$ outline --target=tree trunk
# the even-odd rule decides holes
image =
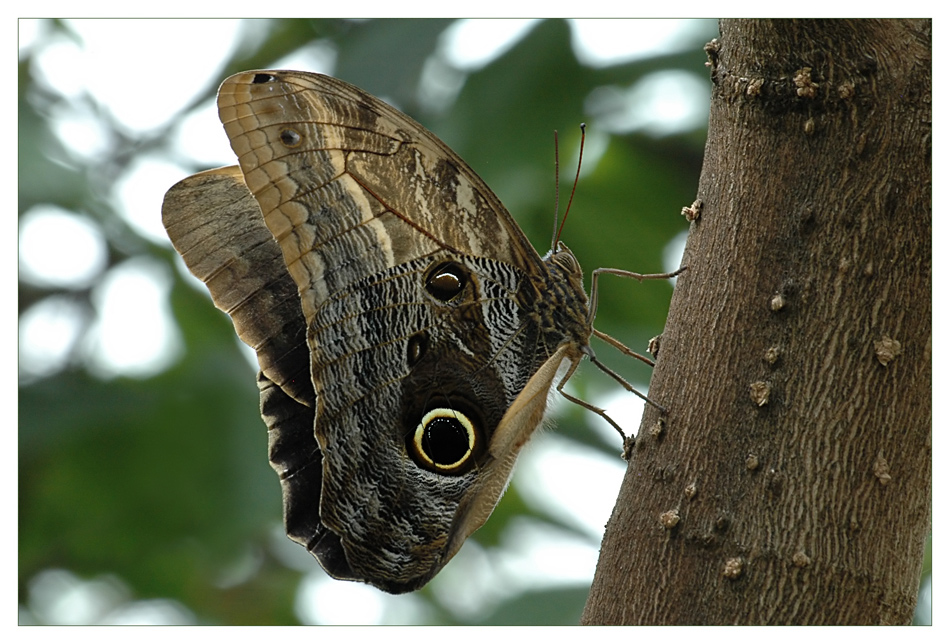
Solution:
[[[721,38],[707,46],[713,83],[708,143],[698,192],[700,217],[692,223],[683,263],[689,267],[676,286],[650,391],[650,397],[670,409],[663,425],[648,406],[617,505],[607,528],[597,572],[583,618],[585,624],[908,624],[913,615],[931,509],[931,23],[927,20],[730,20],[721,22]]]

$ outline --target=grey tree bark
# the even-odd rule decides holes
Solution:
[[[931,513],[931,28],[930,20],[723,20],[720,38],[706,46],[713,84],[708,143],[684,263],[689,266],[676,285],[649,396],[670,409],[664,421],[648,406],[602,549],[583,624],[907,624],[912,618]]]

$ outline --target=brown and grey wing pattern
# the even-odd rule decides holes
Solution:
[[[529,313],[545,271],[538,256],[491,191],[453,152],[418,124],[377,99],[336,79],[297,72],[251,72],[228,78],[219,91],[219,112],[248,185],[258,202],[267,226],[280,246],[288,271],[298,288],[307,331],[317,408],[314,431],[323,453],[320,521],[338,535],[353,575],[394,593],[418,588],[440,569],[461,543],[455,533],[463,524],[466,535],[486,518],[505,482],[492,484],[493,498],[469,502],[485,475],[498,466],[490,444],[501,419],[546,356],[537,354],[537,329]],[[422,417],[432,411],[467,418],[476,428],[464,466],[451,471],[422,467],[409,454]],[[477,506],[478,519],[457,516],[460,507]],[[505,481],[514,456],[505,453],[502,473]],[[334,563],[320,560],[335,575]]]
[[[284,501],[284,518],[288,535],[315,553],[322,565],[338,577],[351,577],[338,538],[320,521],[319,510],[322,482],[322,457],[314,435],[315,393],[310,374],[310,355],[306,340],[306,324],[301,310],[297,289],[283,261],[281,250],[264,224],[258,205],[246,187],[239,167],[229,167],[199,173],[183,180],[168,190],[162,207],[163,221],[171,241],[191,272],[206,284],[217,307],[231,317],[239,337],[256,351],[261,372],[258,376],[262,416],[268,428],[269,459],[280,478]]]
[[[293,399],[312,407],[314,403],[314,389],[311,381],[304,320],[296,287],[283,261],[280,249],[263,223],[258,205],[246,187],[240,169],[232,166],[199,173],[183,180],[167,191],[162,208],[163,223],[174,246],[191,272],[206,284],[216,306],[232,318],[238,337],[257,352],[261,368],[266,377],[286,390]]]
[[[252,192],[257,196],[269,226],[286,252],[289,266],[305,252],[305,262],[318,280],[335,262],[317,262],[312,255],[336,258],[334,246],[323,250],[322,243],[333,243],[338,235],[363,228],[367,246],[378,249],[393,266],[419,255],[421,249],[442,248],[465,254],[496,259],[540,272],[540,258],[498,199],[464,161],[425,128],[391,106],[353,86],[330,77],[300,72],[279,71],[242,73],[225,80],[219,92],[219,112]],[[282,241],[288,234],[297,238],[296,245]],[[379,266],[369,265],[362,272],[372,274]],[[320,215],[333,208],[333,220]]]
[[[505,264],[461,257],[459,265],[470,271],[470,284],[453,307],[427,302],[422,277],[431,261],[423,257],[359,283],[353,292],[322,307],[311,326],[312,344],[323,361],[313,367],[323,403],[315,425],[325,453],[321,519],[341,536],[355,568],[381,588],[397,592],[421,586],[454,554],[446,551],[458,507],[493,465],[487,458],[468,471],[450,476],[422,469],[407,456],[406,442],[426,412],[436,406],[462,410],[476,424],[489,444],[503,416],[532,373],[531,365],[517,363],[525,353],[513,296],[519,277]],[[510,343],[490,362],[494,343],[507,338]],[[415,353],[410,350],[416,338],[421,343]],[[486,315],[498,324],[486,325]],[[483,276],[494,273],[492,281]]]

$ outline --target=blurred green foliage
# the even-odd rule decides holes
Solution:
[[[185,344],[185,354],[171,368],[154,377],[101,379],[91,375],[80,356],[59,373],[21,382],[19,390],[19,601],[28,604],[30,581],[43,570],[65,569],[84,579],[115,574],[133,599],[168,598],[187,608],[201,624],[295,624],[294,600],[303,572],[274,554],[275,526],[280,525],[280,487],[266,460],[266,434],[258,413],[253,370],[239,350],[229,321],[175,269],[170,303]],[[642,272],[660,272],[664,246],[687,226],[678,211],[694,199],[706,134],[702,128],[659,138],[638,132],[606,136],[585,111],[585,100],[600,86],[630,87],[649,73],[679,69],[707,81],[702,44],[717,34],[714,21],[675,52],[597,68],[582,65],[573,53],[569,25],[559,20],[541,21],[500,57],[474,72],[450,71],[461,87],[454,102],[437,110],[417,91],[450,20],[277,20],[260,22],[266,36],[238,49],[192,106],[211,98],[225,75],[246,69],[272,67],[282,58],[316,42],[334,48],[335,75],[392,101],[444,139],[491,185],[542,253],[549,246],[554,213],[553,130],[561,130],[562,211],[573,173],[581,121],[607,147],[585,167],[563,237],[586,269],[609,265]],[[118,175],[139,155],[155,153],[182,160],[167,144],[172,126],[133,138],[101,114],[110,147],[109,164],[93,168],[74,161],[54,133],[53,118],[63,99],[37,83],[29,54],[19,64],[19,214],[42,202],[93,216],[108,239],[110,268],[130,257],[147,256],[174,268],[174,251],[137,236],[107,198]],[[488,616],[464,617],[442,606],[429,587],[418,593],[428,623],[577,624],[588,588],[542,588],[513,598]],[[637,349],[662,330],[671,289],[663,283],[641,285],[607,278],[597,325]],[[512,522],[526,517],[569,531],[563,522],[527,505],[515,488],[510,489],[486,526],[472,537],[488,550],[503,547],[502,535]],[[53,295],[66,295],[89,312],[87,324],[93,324],[92,288],[66,291],[19,282],[18,311]],[[584,414],[573,410],[558,432],[605,450],[584,426]],[[645,383],[650,371],[620,360],[618,369]],[[21,621],[42,620],[38,616],[21,607]],[[174,72],[165,80],[162,91],[174,92]]]

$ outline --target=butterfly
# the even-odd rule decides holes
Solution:
[[[593,333],[623,347],[592,328],[597,271],[588,301],[578,260],[561,241],[542,259],[495,195],[461,158],[419,123],[362,90],[330,76],[295,71],[250,71],[227,78],[218,92],[218,113],[240,165],[195,174],[172,187],[165,196],[162,222],[190,271],[206,283],[216,305],[231,317],[239,337],[258,353],[261,413],[269,432],[269,460],[281,479],[286,530],[335,578],[364,581],[392,594],[416,590],[429,581],[488,518],[507,485],[518,454],[542,420],[551,388],[603,415],[602,411],[561,390],[585,355],[598,364],[589,343]],[[625,271],[598,269],[641,278]]]

